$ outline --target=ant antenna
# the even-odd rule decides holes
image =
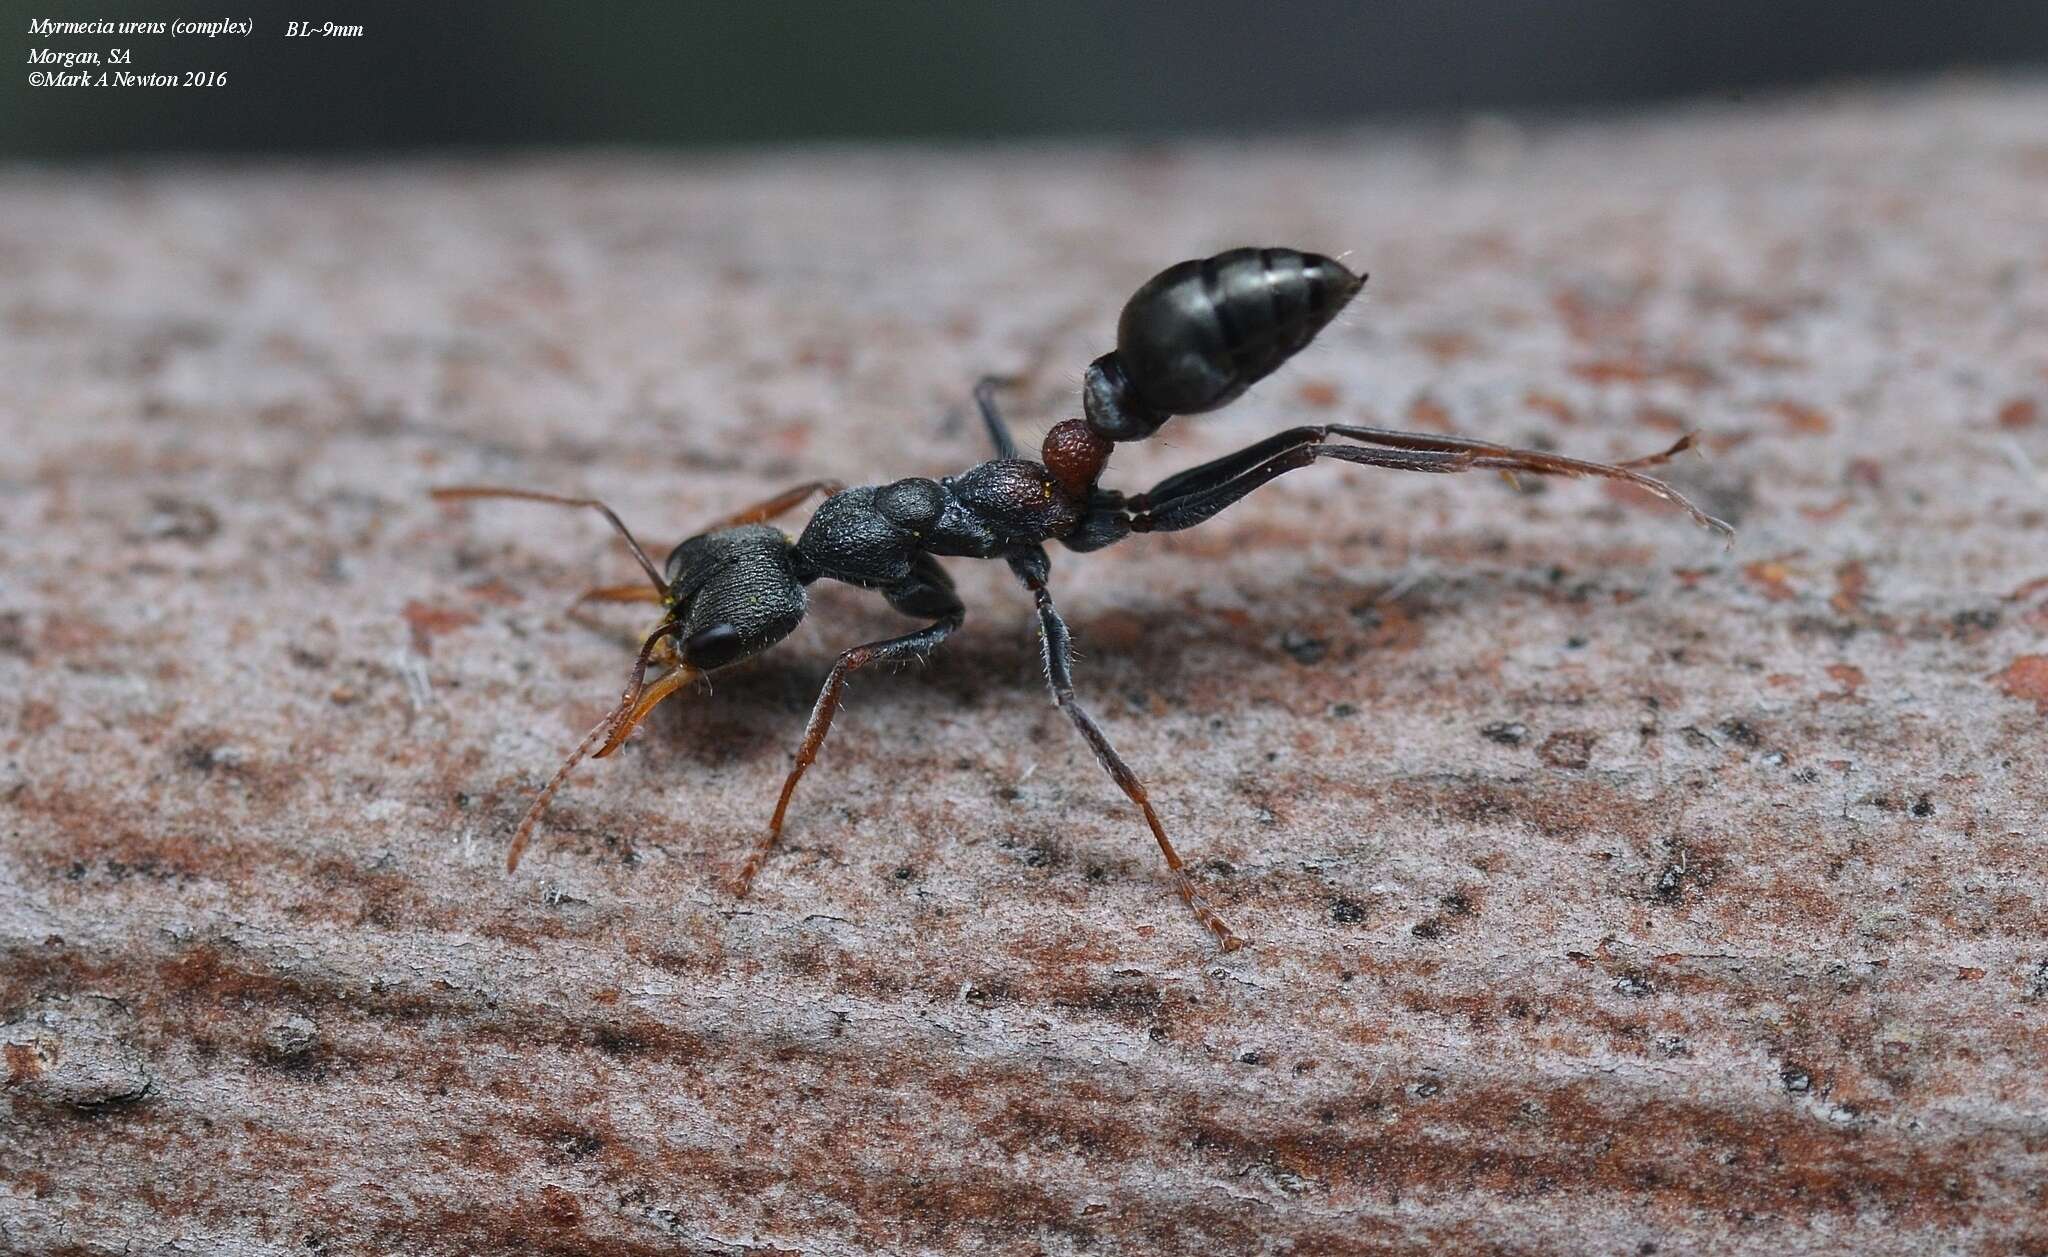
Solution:
[[[527,490],[488,486],[449,486],[432,489],[429,494],[435,501],[449,501],[483,499],[514,499],[577,507],[591,507],[602,513],[622,537],[658,592],[666,597],[667,589],[660,571],[614,511],[601,501],[591,498],[574,498]]]

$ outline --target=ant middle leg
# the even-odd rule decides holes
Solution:
[[[584,611],[585,604],[598,603],[616,604],[637,603],[653,603],[666,605],[668,600],[666,595],[647,586],[636,584],[599,586],[584,591],[571,601],[564,613],[568,619],[594,631],[608,631],[600,619]],[[661,644],[667,653],[657,652],[656,661],[666,664],[672,662],[673,649],[666,637]]]
[[[1007,555],[1010,566],[1034,597],[1040,621],[1043,662],[1055,704],[1068,718],[1117,785],[1140,810],[1167,863],[1174,889],[1202,927],[1212,934],[1224,952],[1240,949],[1245,943],[1214,910],[1195,885],[1168,836],[1144,786],[1075,695],[1071,672],[1071,642],[1068,628],[1056,608],[1048,588],[1049,561],[1042,546],[1030,546]]]
[[[588,603],[664,603],[666,594],[637,583],[623,585],[600,586],[585,590],[570,603],[567,611],[570,616],[580,619],[579,610]]]
[[[1001,414],[995,398],[997,388],[1017,382],[1014,378],[992,375],[980,377],[974,388],[974,398],[998,458],[1013,459],[1019,456],[1018,448],[1007,423]]]
[[[572,606],[588,602],[623,603],[644,602],[659,603],[665,600],[662,592],[634,583],[622,585],[599,586],[587,590],[578,596]]]
[[[1609,464],[1456,437],[1336,425],[1320,425],[1287,430],[1236,453],[1167,478],[1148,492],[1125,500],[1133,532],[1178,531],[1205,521],[1272,479],[1325,458],[1396,470],[1445,474],[1482,470],[1573,477],[1589,476],[1619,480],[1635,485],[1685,510],[1701,527],[1732,536],[1732,526],[1705,513],[1667,483],[1642,473],[1640,468],[1656,465],[1693,446],[1696,438],[1690,433],[1668,448],[1646,457]],[[1326,440],[1333,436],[1360,442],[1356,446]]]
[[[856,646],[843,652],[828,675],[812,711],[795,762],[784,783],[767,831],[754,843],[733,883],[735,896],[745,897],[766,858],[779,840],[791,799],[800,780],[815,760],[836,716],[846,678],[853,672],[875,664],[924,658],[964,623],[965,610],[943,568],[928,556],[920,556],[913,564],[912,575],[903,585],[884,591],[893,608],[906,614],[933,620],[926,628],[896,637]]]

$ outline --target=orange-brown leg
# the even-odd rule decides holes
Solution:
[[[822,479],[803,483],[709,523],[699,530],[699,535],[725,529],[766,522],[793,510],[813,495],[830,496],[842,491],[846,486],[838,480]],[[604,587],[602,593],[618,590],[618,597],[601,596],[601,590],[592,590],[583,597],[591,601],[635,601],[624,593],[626,586]],[[672,546],[656,552],[666,554],[673,550]]]
[[[770,851],[779,840],[789,805],[799,781],[815,760],[833,722],[847,675],[874,663],[925,656],[961,625],[964,613],[954,611],[921,630],[895,638],[849,648],[840,655],[821,690],[808,723],[795,763],[784,783],[768,829],[749,852],[733,884],[735,896],[744,898]]]
[[[835,480],[821,479],[800,484],[712,523],[701,531],[707,532],[765,522],[778,517],[795,508],[815,494],[828,497],[844,490],[843,483]]]
[[[609,635],[615,628],[583,610],[587,603],[619,604],[640,603],[666,603],[668,599],[648,586],[630,584],[598,587],[584,591],[564,609],[566,617],[582,626]],[[675,658],[671,640],[665,637],[658,646],[653,662],[666,665],[674,664]]]
[[[570,605],[569,610],[574,611],[587,603],[662,603],[666,597],[660,592],[637,583],[595,587],[582,592]]]
[[[699,669],[680,663],[645,690],[628,710],[618,717],[603,746],[592,757],[600,760],[609,757],[655,707],[680,688],[701,677],[703,673]]]
[[[636,584],[601,586],[586,590],[577,596],[564,611],[567,617],[580,624],[593,629],[604,630],[608,628],[599,619],[583,612],[584,605],[594,603],[618,604],[639,603],[666,603],[666,596],[649,587]]]
[[[644,691],[645,672],[676,626],[673,621],[664,621],[647,639],[638,653],[626,688],[614,709],[586,734],[536,796],[516,829],[507,857],[507,872],[515,871],[531,836],[552,799],[571,772],[589,753],[592,746],[619,725],[624,718],[635,711]]]

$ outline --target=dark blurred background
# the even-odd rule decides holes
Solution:
[[[0,156],[60,157],[171,151],[254,153],[606,143],[706,146],[871,138],[962,141],[996,137],[1210,133],[1337,125],[1387,115],[1552,111],[1681,97],[1727,97],[1848,80],[1915,79],[1953,70],[1997,70],[2048,63],[2048,1],[1932,3],[1916,0],[1802,4],[1794,0],[1443,0],[1437,3],[1081,3],[505,3],[338,0],[259,4],[246,0],[0,0],[13,70],[0,120]],[[208,89],[29,88],[29,48],[98,49],[126,45],[138,71],[225,70],[228,86]],[[26,33],[33,19],[254,17],[252,38],[38,37]],[[362,25],[361,38],[285,39],[289,20]]]

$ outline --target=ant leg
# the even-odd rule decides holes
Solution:
[[[792,796],[801,778],[815,760],[837,712],[846,678],[853,672],[877,663],[922,659],[963,624],[965,610],[944,571],[927,555],[914,562],[912,576],[902,585],[884,592],[893,607],[905,613],[933,619],[926,628],[891,639],[856,646],[841,653],[823,686],[810,717],[795,762],[786,779],[767,830],[749,852],[732,886],[736,897],[745,897],[769,852],[779,840]]]
[[[507,857],[507,872],[515,872],[528,841],[552,799],[572,771],[587,755],[599,739],[616,728],[624,717],[633,712],[643,693],[645,672],[661,646],[676,627],[675,621],[664,621],[646,640],[637,655],[626,687],[617,706],[586,734],[536,796],[516,829]]]
[[[1690,434],[1660,453],[1616,464],[1601,463],[1459,438],[1332,425],[1292,429],[1237,453],[1169,478],[1154,490],[1127,500],[1133,532],[1176,531],[1204,522],[1270,480],[1324,457],[1407,472],[1456,473],[1483,469],[1569,477],[1592,476],[1621,480],[1638,486],[1684,509],[1699,525],[1728,536],[1733,527],[1705,513],[1665,482],[1641,473],[1638,468],[1662,462],[1694,444]],[[1380,449],[1331,443],[1322,439],[1329,434],[1389,448]]]
[[[1326,432],[1368,445],[1415,450],[1470,453],[1478,460],[1487,460],[1484,465],[1504,470],[1571,476],[1588,475],[1639,481],[1644,478],[1616,475],[1616,471],[1628,471],[1662,464],[1698,444],[1698,434],[1690,432],[1662,451],[1612,464],[1573,458],[1546,452],[1514,448],[1470,438],[1343,425],[1328,425]]]
[[[652,711],[658,705],[677,690],[705,675],[701,670],[678,660],[670,670],[639,694],[632,705],[619,713],[603,746],[594,753],[593,758],[600,759],[609,757]],[[675,655],[672,649],[666,653],[673,659]]]
[[[611,603],[633,603],[637,602],[660,603],[665,601],[665,595],[636,584],[593,587],[583,592],[566,609],[572,614],[585,604],[594,602]]]
[[[1232,477],[1212,484],[1191,486],[1160,502],[1149,492],[1127,500],[1132,532],[1176,532],[1201,524],[1280,475],[1308,466],[1319,457],[1332,457],[1402,470],[1445,473],[1466,470],[1455,455],[1433,452],[1377,451],[1310,441],[1274,455]]]
[[[767,522],[796,508],[813,495],[831,496],[844,490],[844,482],[832,479],[820,479],[799,484],[768,498],[710,522],[700,529],[698,535],[749,525]],[[605,587],[588,591],[570,606],[572,610],[586,601],[638,601],[624,594],[624,587]],[[669,553],[676,547],[672,546],[661,552]]]
[[[710,524],[700,531],[705,533],[764,522],[776,518],[800,505],[815,493],[830,497],[846,488],[840,480],[822,479],[800,484]]]
[[[1044,667],[1056,706],[1065,713],[1117,785],[1140,810],[1167,863],[1174,888],[1202,927],[1212,933],[1225,953],[1241,948],[1245,943],[1212,908],[1197,888],[1165,831],[1146,790],[1075,695],[1072,681],[1070,632],[1054,604],[1046,583],[1050,564],[1042,547],[1034,546],[1017,549],[1007,556],[1010,566],[1033,595],[1039,614]]]
[[[1688,433],[1662,451],[1612,464],[1505,446],[1463,438],[1333,425],[1330,433],[1370,445],[1389,447],[1397,452],[1412,451],[1419,457],[1432,453],[1449,454],[1458,464],[1443,470],[1460,471],[1478,469],[1497,470],[1511,477],[1516,472],[1572,478],[1589,477],[1612,479],[1632,484],[1684,510],[1697,525],[1728,538],[1735,534],[1732,525],[1707,514],[1669,484],[1638,469],[1658,465],[1697,445],[1697,433]],[[1330,451],[1331,456],[1369,465],[1400,466],[1400,462],[1365,456],[1379,451],[1339,447]],[[1433,466],[1414,470],[1440,470]]]
[[[1650,478],[1621,474],[1664,463],[1696,444],[1697,434],[1688,434],[1663,451],[1610,465],[1537,451],[1518,449],[1468,438],[1340,425],[1319,425],[1290,428],[1236,452],[1165,478],[1145,495],[1155,507],[1183,495],[1221,486],[1278,454],[1340,436],[1365,444],[1412,450],[1472,455],[1476,464],[1502,470],[1571,476],[1592,475],[1643,482]]]
[[[1016,382],[1014,378],[986,375],[978,380],[974,390],[974,397],[998,457],[1004,459],[1018,458],[1018,448],[1007,424],[1000,413],[995,398],[995,392],[999,387]]]
[[[1278,454],[1305,445],[1325,440],[1329,430],[1322,426],[1300,426],[1283,431],[1230,454],[1171,475],[1152,487],[1143,497],[1155,507],[1188,494],[1218,487],[1227,483]]]
[[[1588,462],[1544,452],[1515,448],[1477,439],[1452,435],[1343,425],[1324,425],[1325,434],[1343,436],[1365,444],[1410,449],[1453,452],[1466,451],[1483,454],[1514,456],[1548,464],[1578,468],[1606,467],[1610,464]],[[1615,465],[1627,467],[1662,463],[1696,444],[1697,433],[1688,433],[1664,451]]]
[[[585,613],[582,609],[587,603],[667,603],[666,597],[644,586],[631,584],[597,587],[584,591],[566,607],[564,614],[571,620],[587,628],[599,631],[610,631],[599,619]],[[656,662],[671,662],[673,650],[666,638],[662,642],[661,656]]]

